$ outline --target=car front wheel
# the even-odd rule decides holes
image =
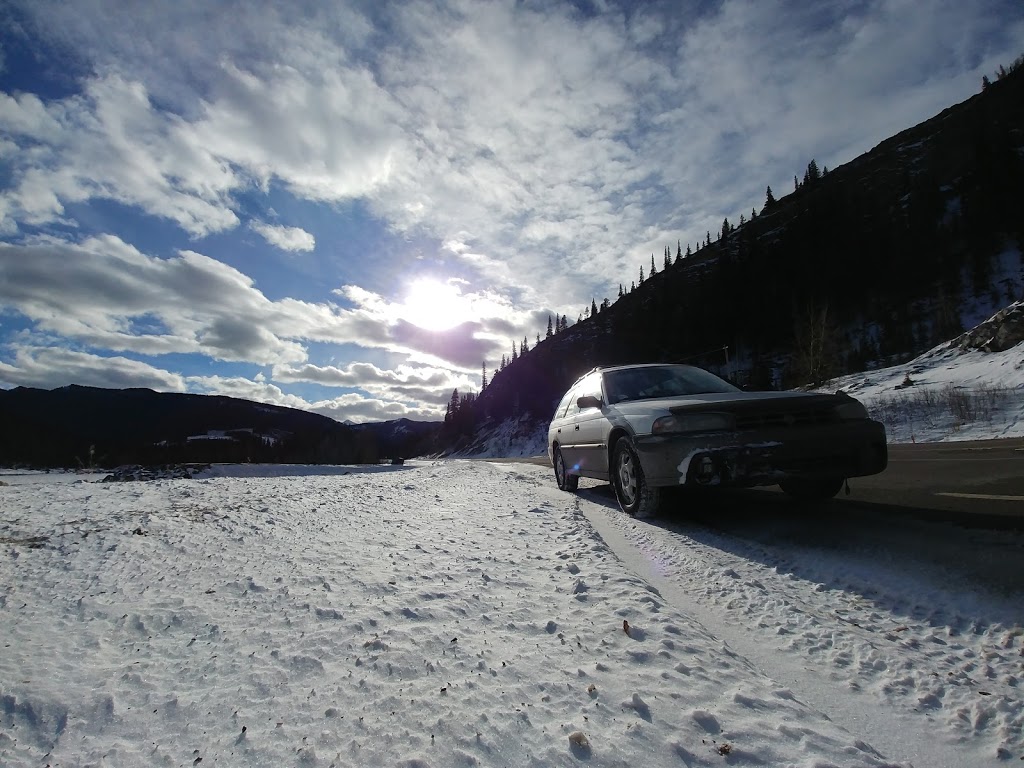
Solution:
[[[642,519],[654,516],[658,508],[660,497],[659,489],[651,487],[647,484],[637,454],[627,437],[621,437],[616,444],[613,459],[612,482],[619,505],[626,514]]]
[[[843,486],[846,478],[825,476],[827,477],[808,477],[790,478],[779,483],[781,490],[789,496],[799,501],[824,501],[835,497]]]
[[[557,486],[560,490],[572,492],[577,491],[579,480],[579,475],[571,475],[567,473],[565,463],[560,449],[557,445],[554,449],[554,468]]]

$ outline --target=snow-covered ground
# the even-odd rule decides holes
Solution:
[[[970,440],[1024,436],[1024,342],[998,353],[960,348],[955,340],[940,345],[905,364],[841,377],[828,383],[821,391],[842,390],[862,401],[875,418],[885,423],[889,441],[899,443]]]
[[[864,533],[861,547],[791,522],[793,537],[749,527],[743,535],[684,519],[641,523],[622,516],[602,485],[585,480],[580,495],[558,492],[547,468],[528,464],[425,460],[388,468],[217,466],[202,479],[102,484],[71,475],[5,475],[0,509],[0,765],[509,766],[974,766],[1024,758],[1021,680],[1024,621],[1019,579],[1006,592],[959,580],[960,571],[909,561]],[[960,557],[994,547],[1016,564],[1024,550],[1018,538],[980,534],[974,541],[951,533]],[[929,545],[922,528],[902,534],[923,552]]]

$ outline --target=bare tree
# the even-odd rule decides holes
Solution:
[[[839,332],[829,314],[829,308],[827,304],[819,308],[809,306],[804,316],[798,319],[795,330],[793,356],[791,361],[793,380],[818,386],[837,375],[839,367]]]

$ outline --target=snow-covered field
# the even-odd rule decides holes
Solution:
[[[561,765],[630,766],[973,766],[1022,759],[1023,596],[961,582],[938,565],[909,573],[897,556],[869,543],[851,552],[819,535],[742,538],[696,522],[637,522],[620,515],[602,485],[586,481],[579,496],[558,491],[544,466],[439,460],[385,468],[217,467],[204,479],[102,484],[73,475],[5,475],[0,502],[0,765],[479,766]],[[1013,564],[1024,550],[1013,533],[971,541],[952,535],[961,554],[998,545]],[[921,530],[905,535],[923,547]]]

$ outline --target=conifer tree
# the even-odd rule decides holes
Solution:
[[[528,340],[525,335],[520,346],[520,356],[523,356],[529,349],[528,344]]]
[[[776,203],[776,201],[773,195],[770,185],[766,188],[766,199],[763,207],[765,211]]]
[[[503,354],[502,356],[499,370],[504,370],[507,366],[507,359],[505,355]]]
[[[686,253],[685,255],[687,259],[688,258],[692,256],[691,246],[690,246],[688,242],[688,245]]]
[[[622,284],[620,282],[619,287],[618,294],[618,298],[622,298],[624,294],[624,292]]]
[[[652,252],[651,261],[651,266],[649,276],[654,277],[657,272],[655,265],[654,256]]]
[[[723,223],[720,237],[723,239],[727,237],[730,233],[731,229],[729,222],[727,218],[725,218]]]
[[[597,306],[595,301],[592,297],[592,302],[590,310],[590,316],[592,317],[596,315],[597,313]]]
[[[636,291],[635,290],[636,288],[636,284],[634,280],[631,284],[630,292]],[[642,267],[641,269],[641,274],[642,272]]]
[[[679,263],[682,259],[681,240],[677,240],[677,250],[675,259],[675,263]]]
[[[450,419],[448,418],[454,419],[459,412],[460,404],[460,396],[457,388],[453,390],[453,391],[447,407],[446,418],[446,422]]]
[[[483,361],[482,365],[481,388],[481,393],[487,388],[488,382],[487,372],[486,361]]]
[[[518,358],[518,352],[517,347],[514,341],[512,343],[512,350],[511,355],[510,362],[515,362]]]
[[[666,245],[664,253],[663,271],[668,269],[671,264],[670,251],[670,247]]]
[[[549,314],[546,334],[546,338],[551,338],[554,334],[551,315]]]
[[[639,281],[641,284],[643,283],[645,278],[644,275],[643,265],[641,265],[640,270]]]

